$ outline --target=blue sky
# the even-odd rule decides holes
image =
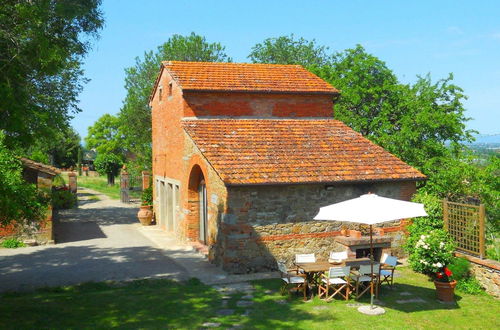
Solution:
[[[136,56],[142,56],[144,51],[154,49],[174,34],[186,35],[193,31],[204,36],[211,42],[221,42],[235,62],[248,62],[247,56],[252,46],[268,37],[275,37],[292,33],[299,37],[316,40],[319,44],[328,46],[332,52],[352,47],[359,43],[369,52],[386,62],[402,82],[413,82],[416,76],[431,73],[433,79],[445,78],[452,71],[455,83],[464,89],[469,98],[466,102],[467,116],[475,118],[466,125],[484,134],[495,134],[500,132],[500,1],[311,1],[258,1],[208,1],[102,0],[106,24],[85,61],[86,76],[91,79],[80,96],[82,112],[77,114],[72,124],[82,137],[86,136],[88,127],[104,113],[118,113],[125,95],[124,82],[124,68],[132,66]]]

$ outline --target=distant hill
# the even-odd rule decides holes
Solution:
[[[471,144],[500,144],[500,132],[499,134],[483,135],[477,135],[475,136],[476,140]]]

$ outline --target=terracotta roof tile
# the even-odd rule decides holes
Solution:
[[[22,163],[24,167],[30,168],[34,170],[49,174],[50,175],[54,176],[61,173],[61,172],[58,168],[48,165],[41,163],[36,162],[30,159],[22,157],[19,158]]]
[[[266,92],[303,93],[314,93],[335,94],[339,91],[323,80],[305,69],[299,65],[250,64],[242,63],[185,62],[177,61],[162,62],[164,66],[183,90],[214,91],[235,91]]]
[[[184,129],[226,184],[272,184],[391,180],[419,180],[426,179],[424,175],[385,150],[366,139],[339,121],[331,119],[186,119],[182,121]]]

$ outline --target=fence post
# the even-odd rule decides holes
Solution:
[[[123,169],[121,173],[120,180],[120,198],[121,202],[125,203],[129,203],[130,202],[129,195],[129,175],[126,171],[126,169]]]
[[[148,188],[149,188],[150,184],[150,180],[151,174],[147,171],[142,171],[142,189],[144,190]]]
[[[77,177],[75,172],[68,172],[68,178],[69,188],[72,193],[76,194],[77,192]]]
[[[485,256],[485,208],[484,204],[480,204],[479,209],[479,239],[480,257],[482,260]]]
[[[448,230],[448,208],[447,199],[444,199],[443,202],[443,214],[444,228],[447,232]]]

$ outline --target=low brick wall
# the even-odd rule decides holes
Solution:
[[[467,259],[471,262],[471,271],[474,276],[481,284],[487,293],[497,298],[500,298],[500,262],[488,259],[481,259],[464,254],[456,253],[457,257],[463,257]]]

